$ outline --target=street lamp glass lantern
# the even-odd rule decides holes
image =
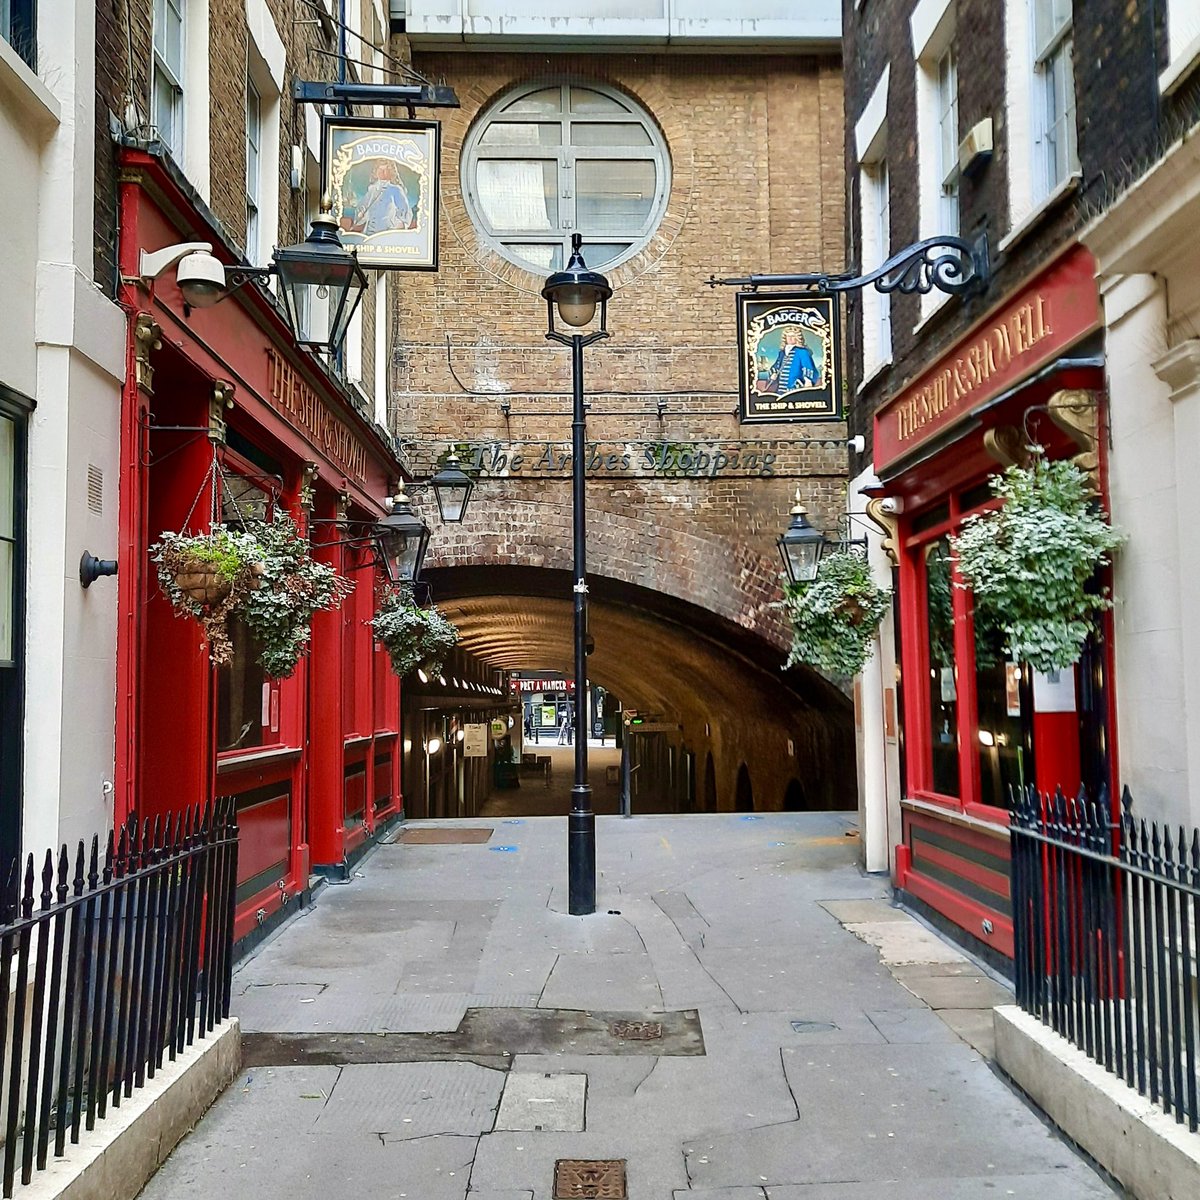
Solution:
[[[557,307],[559,320],[573,328],[582,328],[593,320],[598,304],[601,309],[601,330],[606,326],[606,302],[612,295],[612,289],[606,277],[587,268],[582,255],[582,236],[576,233],[572,238],[572,254],[565,270],[555,273],[548,278],[542,292],[543,297],[547,300],[550,332],[554,331],[554,314]]]
[[[334,352],[341,346],[368,282],[355,254],[342,246],[334,219],[328,207],[323,207],[321,213],[313,219],[308,237],[300,244],[274,250],[274,274],[279,276],[281,296],[298,345]]]
[[[458,456],[452,452],[448,457],[444,466],[431,478],[430,483],[436,498],[441,519],[445,523],[459,523],[463,520],[474,484],[470,476],[462,470]]]
[[[429,528],[412,509],[410,501],[402,488],[394,499],[392,512],[375,525],[374,537],[388,577],[393,584],[414,583],[419,577],[430,535]]]
[[[791,511],[791,520],[788,527],[778,540],[778,544],[788,578],[792,584],[813,582],[817,576],[820,560],[826,545],[825,536],[808,522],[806,511],[797,492],[796,502]]]

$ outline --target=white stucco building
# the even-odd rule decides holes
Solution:
[[[11,857],[103,830],[109,823],[114,730],[116,591],[108,579],[85,590],[80,584],[79,563],[85,549],[105,559],[116,559],[119,391],[124,371],[124,317],[93,284],[93,234],[95,5],[82,0],[18,1],[0,7],[0,158],[4,171],[0,210],[7,248],[0,269],[4,314],[0,337],[0,858],[6,874]]]

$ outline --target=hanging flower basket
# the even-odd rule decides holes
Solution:
[[[431,675],[441,674],[446,656],[458,642],[458,630],[433,604],[424,609],[416,605],[411,588],[386,589],[381,592],[378,609],[371,623],[375,638],[388,652],[393,670],[401,678],[423,667]]]
[[[240,529],[216,523],[204,534],[165,532],[150,550],[158,567],[160,586],[177,613],[199,620],[208,642],[212,664],[220,666],[231,662],[233,651],[228,622],[235,616],[243,620],[261,647],[259,660],[267,674],[279,679],[291,675],[308,647],[313,613],[338,606],[353,588],[329,566],[312,560],[309,544],[286,513],[278,512],[272,520],[247,519]]]
[[[1029,467],[1013,466],[991,480],[993,493],[1004,502],[1001,508],[968,518],[952,544],[964,584],[974,592],[976,619],[1000,627],[1012,656],[1039,671],[1063,670],[1077,661],[1098,614],[1112,607],[1110,598],[1096,586],[1096,571],[1110,562],[1109,554],[1124,541],[1124,535],[1111,526],[1095,500],[1088,476],[1070,461],[1048,461],[1039,447],[1031,447],[1036,456]]]
[[[870,652],[871,643],[890,602],[890,592],[875,585],[866,557],[852,551],[838,551],[822,556],[816,579],[809,583],[784,583],[785,598],[782,604],[792,625],[793,641],[785,666],[804,664],[838,677],[852,677],[861,671]]]

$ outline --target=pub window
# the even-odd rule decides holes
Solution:
[[[253,80],[248,77],[246,83],[245,115],[246,127],[246,200],[247,214],[246,251],[253,262],[257,259],[260,239],[261,176],[262,116],[262,100]]]
[[[665,211],[670,185],[670,160],[665,140],[651,116],[625,94],[599,84],[536,84],[508,93],[481,117],[469,134],[462,155],[463,192],[471,219],[497,253],[539,276],[564,268],[573,233],[584,235],[586,264],[593,269],[609,269],[633,256],[650,241]]]
[[[217,669],[217,748],[219,752],[244,751],[279,741],[279,709],[278,686],[269,679],[258,660],[262,648],[243,621],[236,618],[229,623],[233,651],[231,661]],[[233,528],[241,528],[249,518],[269,519],[274,512],[272,495],[255,480],[236,474],[226,474],[222,481],[221,521]]]
[[[928,631],[930,743],[931,788],[937,794],[957,798],[961,795],[959,764],[958,724],[959,712],[958,681],[955,638],[954,596],[949,539],[944,537],[924,547],[925,567],[925,597]]]

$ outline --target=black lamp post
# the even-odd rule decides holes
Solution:
[[[411,503],[402,485],[394,498],[392,511],[374,526],[373,535],[389,579],[394,584],[412,584],[417,581],[423,562],[430,535],[429,528],[412,509]]]
[[[549,276],[543,289],[548,311],[548,339],[571,347],[573,396],[572,463],[574,642],[576,701],[574,711],[575,775],[568,827],[568,872],[569,912],[576,916],[596,912],[595,821],[588,775],[586,710],[587,684],[587,609],[585,491],[585,414],[583,384],[583,348],[609,336],[606,326],[606,307],[613,290],[604,275],[588,270],[581,254],[582,236],[576,233],[572,239],[572,253],[566,269]],[[561,333],[556,329],[555,316],[576,332],[592,322],[599,304],[599,328],[590,333]]]
[[[788,527],[777,541],[788,578],[792,584],[813,582],[816,578],[822,554],[827,545],[826,537],[808,523],[806,510],[801,502],[799,489],[797,489],[795,506],[791,509],[791,520]]]

